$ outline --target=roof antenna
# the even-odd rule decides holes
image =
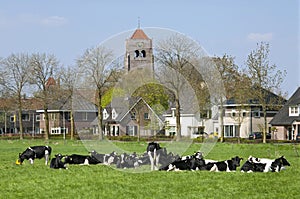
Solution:
[[[140,29],[140,17],[138,17],[138,29]]]

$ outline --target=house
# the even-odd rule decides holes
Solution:
[[[283,107],[282,108],[274,117],[270,122],[273,128],[272,134],[273,134],[275,140],[293,140],[300,139],[300,87],[298,87],[298,88]]]
[[[252,132],[263,132],[264,122],[264,114],[261,105],[258,100],[254,99],[247,99],[245,103],[241,104],[236,102],[235,99],[229,99],[224,102],[223,108],[223,119],[224,137],[236,137],[238,136],[242,138],[248,138]],[[267,91],[266,94],[266,101],[268,105],[266,113],[267,125],[268,132],[266,133],[271,133],[271,125],[268,124],[273,118],[285,102],[286,100],[279,96],[271,92]],[[221,118],[219,114],[219,125],[221,122]]]
[[[79,94],[75,94],[72,96],[64,96],[56,100],[50,104],[47,111],[49,115],[49,131],[51,135],[58,134],[69,134],[71,127],[71,111],[74,116],[74,125],[77,132],[86,129],[92,128],[91,123],[97,116],[97,107],[92,103]],[[43,108],[35,111],[40,114],[40,124],[39,122],[40,129],[40,133],[45,133],[45,117]]]
[[[143,98],[139,97],[139,98],[114,99],[111,104],[104,108],[103,112],[104,134],[107,136],[120,136],[125,135],[134,136],[138,136],[139,132],[141,137],[150,136],[155,135],[158,131],[162,129],[164,124],[163,121],[150,106]],[[97,125],[97,118],[91,123],[96,127]]]
[[[22,101],[22,112],[21,117],[23,128],[23,133],[28,134],[38,134],[39,132],[39,123],[40,117],[39,113],[36,113],[36,109],[38,109],[41,107],[41,103],[38,99],[34,98],[23,98]],[[12,133],[16,133],[20,132],[20,125],[19,123],[20,119],[18,116],[18,111],[16,110],[11,111],[13,110],[10,108],[14,107],[14,100],[12,99],[1,99],[0,102],[0,113],[1,117],[0,124],[0,134]]]

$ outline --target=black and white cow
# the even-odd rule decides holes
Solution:
[[[34,163],[34,159],[38,159],[45,158],[45,165],[47,165],[51,154],[52,148],[49,146],[31,146],[33,147],[28,147],[24,152],[19,154],[19,158],[16,163],[18,164],[22,164],[25,159],[30,161],[31,165],[32,164]]]
[[[241,166],[240,165],[240,162],[242,159],[244,159],[237,156],[235,157],[234,157],[229,160],[222,161],[216,162],[210,162],[206,164],[205,165],[204,170],[215,171],[228,171],[226,172],[236,171],[237,167]]]
[[[94,161],[91,156],[85,155],[71,154],[73,155],[69,155],[65,156],[65,163],[72,164],[88,165],[92,162]]]
[[[160,147],[159,143],[153,142],[150,143],[149,142],[146,150],[148,154],[150,161],[151,166],[151,170],[158,169],[159,161],[159,160],[161,153],[166,152],[165,149],[166,151],[165,147],[164,149]]]
[[[115,164],[116,164],[119,158],[116,152],[114,150],[113,152],[109,154],[105,154],[99,153],[94,150],[93,149],[90,153],[91,155],[91,159],[89,160],[90,164],[97,164],[102,163],[106,165]]]
[[[282,156],[276,159],[259,158],[255,158],[256,160],[255,164],[254,162],[254,167],[257,169],[263,170],[263,172],[278,172],[285,169],[285,166],[290,166],[290,164],[284,156]]]
[[[188,156],[184,156],[181,158],[179,158],[174,161],[168,165],[164,166],[161,167],[160,170],[172,171],[191,170],[203,170],[205,165],[205,161],[203,159],[202,153],[200,152],[195,152],[195,154]]]
[[[246,173],[255,172],[263,172],[266,165],[266,163],[260,163],[260,159],[258,158],[252,157],[254,156],[249,156],[249,157],[246,162],[242,165],[241,170],[241,172],[248,172]]]
[[[131,154],[123,153],[121,154],[116,165],[117,168],[135,168],[139,167],[140,163],[142,163],[142,162],[136,154],[135,152]]]
[[[52,158],[50,164],[50,168],[57,169],[69,169],[66,167],[66,163],[64,159],[63,161],[64,157],[62,154],[57,154],[56,153],[55,158]]]

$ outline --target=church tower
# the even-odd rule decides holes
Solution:
[[[152,40],[146,35],[142,29],[139,28],[135,30],[135,31],[130,38],[126,40],[126,48],[125,61],[124,65],[127,72],[129,72],[136,69],[145,69],[151,73],[152,74],[153,74],[154,66],[154,61],[152,44]]]

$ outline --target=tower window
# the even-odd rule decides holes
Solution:
[[[146,57],[146,52],[147,51],[143,50],[141,52],[141,57]]]
[[[135,50],[135,58],[139,57],[140,55],[139,51],[137,50]]]

